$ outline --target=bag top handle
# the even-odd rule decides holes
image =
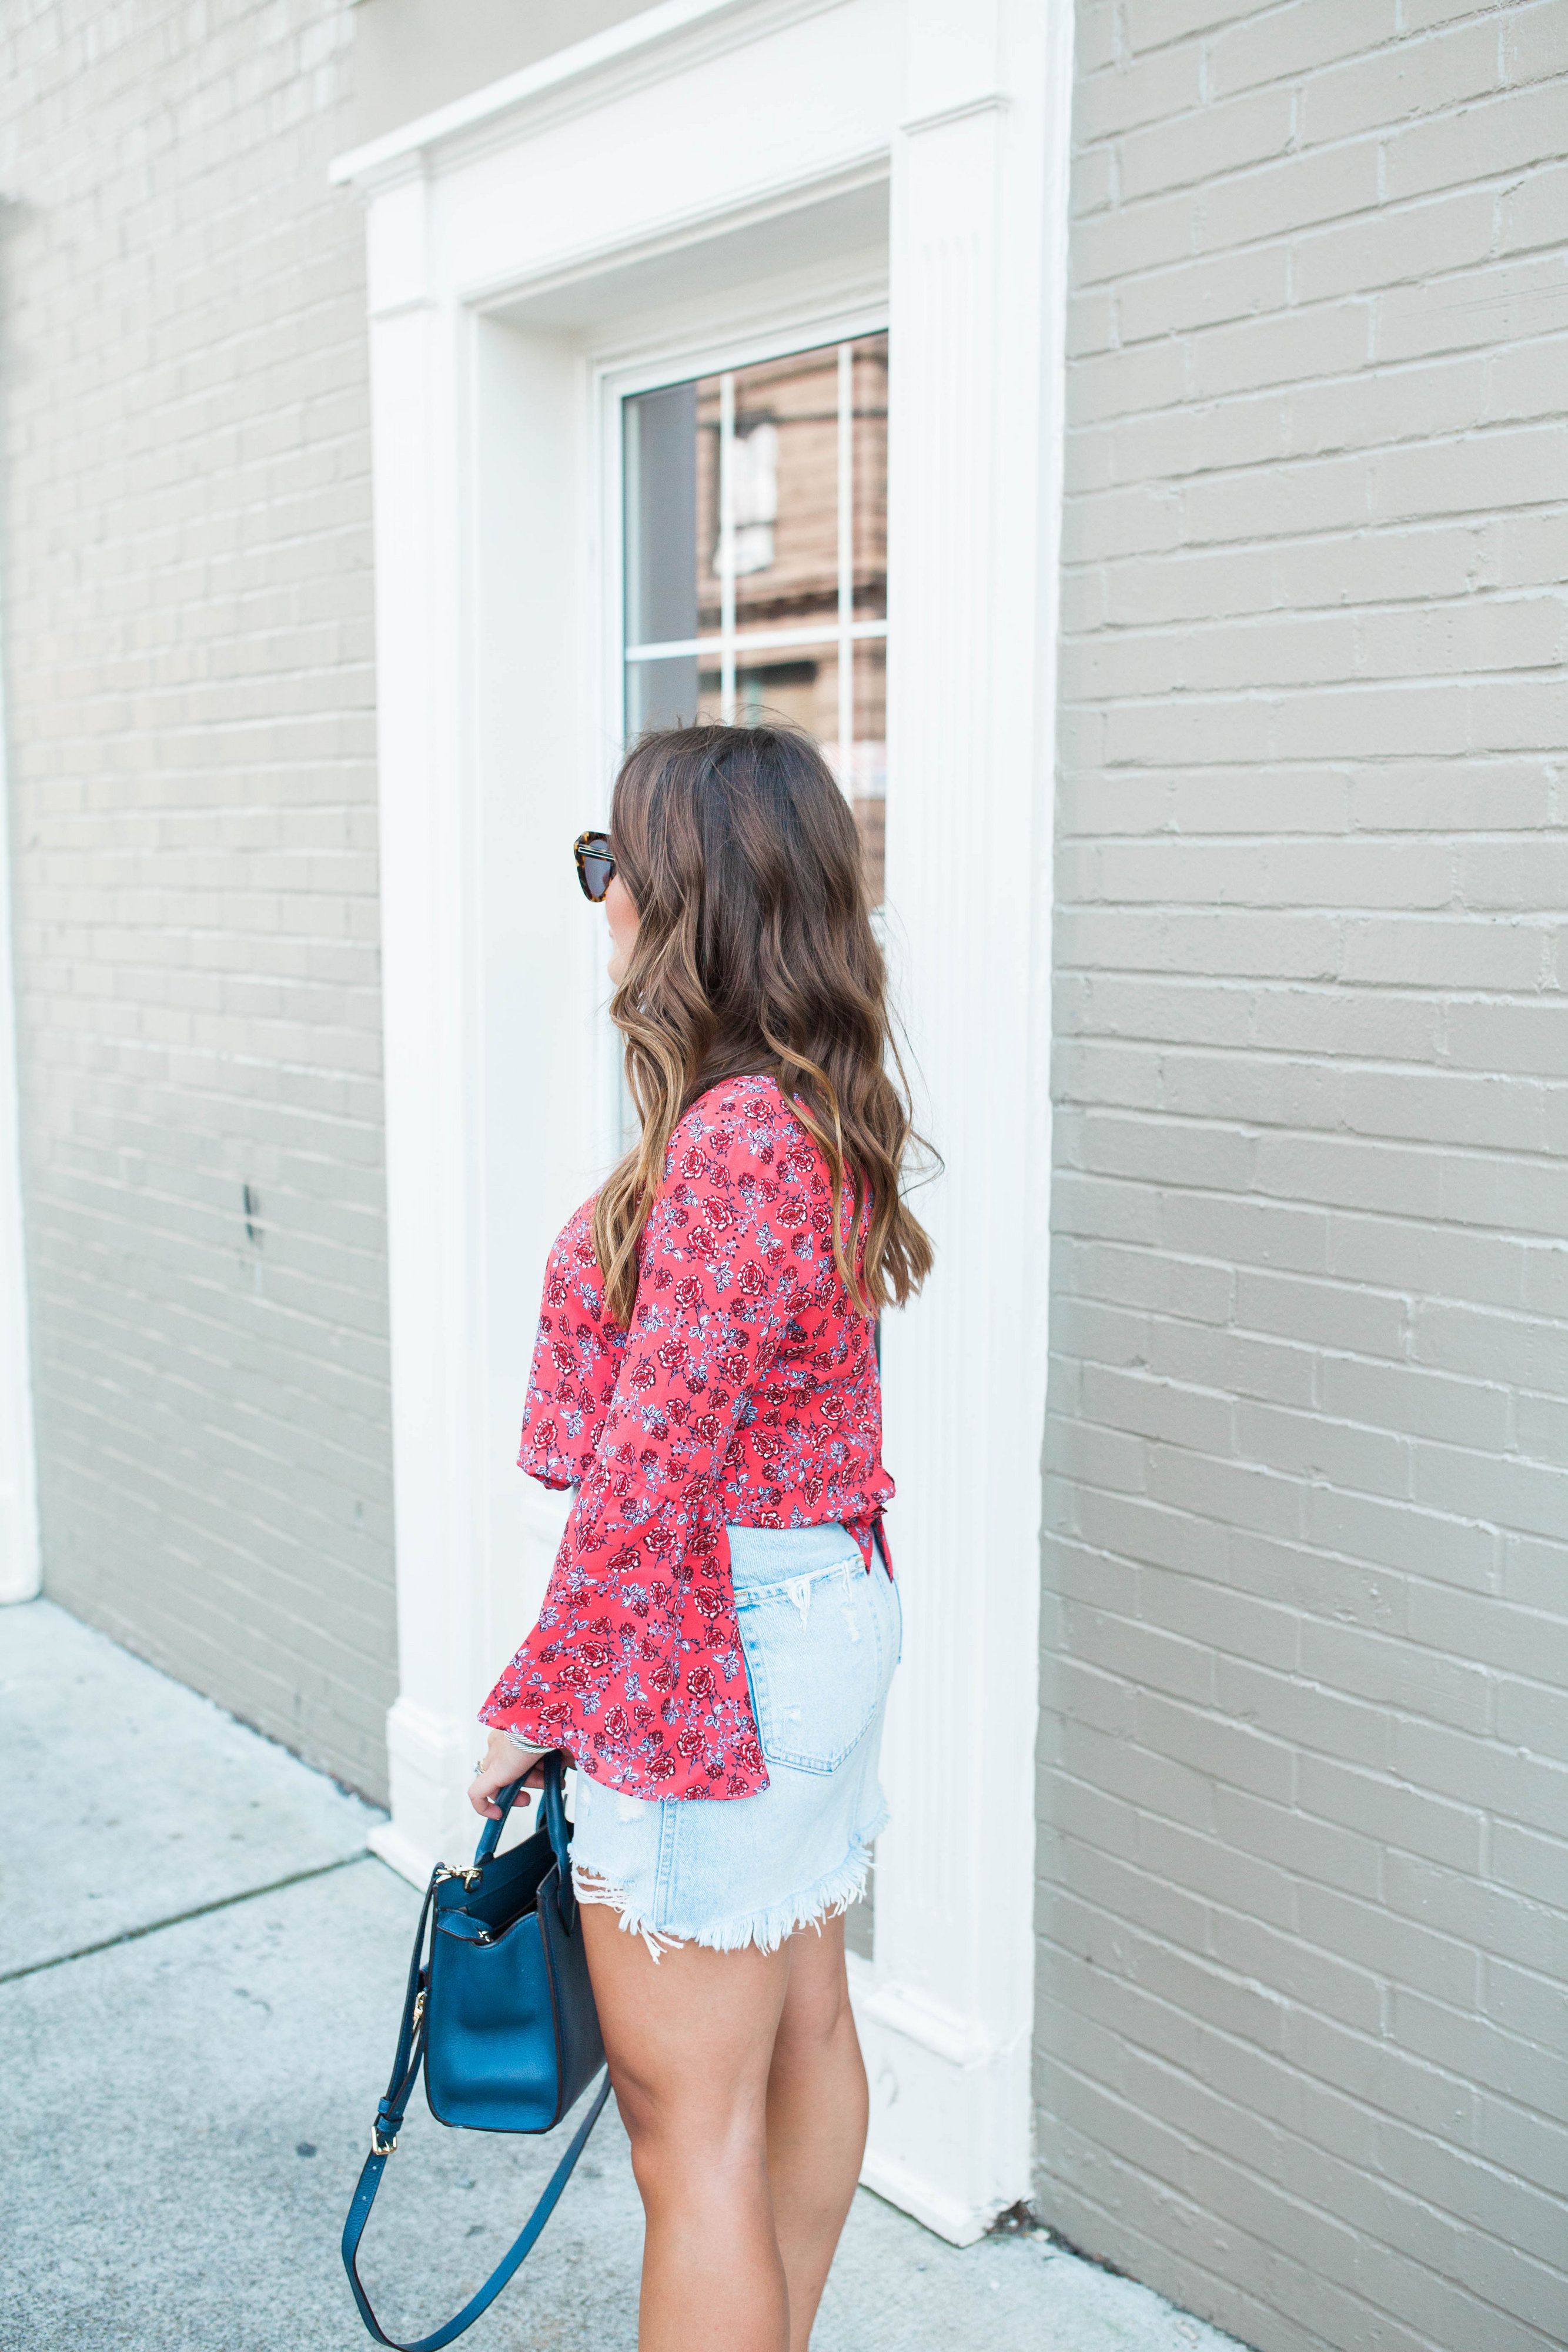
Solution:
[[[570,1885],[570,1867],[569,1837],[564,1805],[564,1759],[559,1749],[546,1756],[541,1775],[544,1820],[563,1890]],[[498,1817],[485,1821],[475,1855],[476,1865],[483,1864],[494,1854],[512,1806],[524,1785],[525,1775],[495,1793],[500,1810]]]

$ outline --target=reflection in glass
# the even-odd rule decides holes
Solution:
[[[628,664],[626,677],[625,730],[630,739],[651,730],[685,726],[717,715],[704,706],[699,692],[698,657],[695,654]]]
[[[778,483],[779,435],[777,424],[766,417],[737,426],[731,441],[731,530],[727,551],[721,539],[715,550],[714,569],[722,576],[727,569],[735,578],[773,569],[777,557],[776,533],[779,502]]]
[[[887,338],[884,334],[797,352],[626,401],[626,718],[629,731],[691,717],[741,724],[776,717],[803,726],[819,740],[857,814],[873,902],[882,898],[885,746]]]
[[[853,652],[853,730],[847,762],[835,764],[835,772],[853,808],[873,904],[881,904],[884,892],[886,765],[886,640],[858,641]]]
[[[628,645],[682,642],[695,635],[697,614],[695,577],[696,385],[687,383],[648,393],[624,403],[625,556],[625,633]]]
[[[862,340],[852,346],[853,447],[852,519],[853,612],[856,622],[886,619],[887,426],[888,408],[888,336],[883,334]]]
[[[702,380],[695,386],[698,433],[697,523],[699,627],[706,634],[724,625],[725,588],[734,583],[734,626],[737,631],[818,624],[831,632],[838,621],[838,516],[839,362],[837,347],[826,347]]]

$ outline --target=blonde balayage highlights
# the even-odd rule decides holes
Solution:
[[[629,753],[614,786],[610,833],[618,872],[638,908],[639,929],[610,1012],[624,1036],[626,1078],[643,1124],[640,1140],[608,1178],[594,1204],[593,1236],[610,1316],[629,1327],[638,1294],[638,1243],[662,1179],[670,1139],[684,1112],[708,1087],[743,1073],[767,1073],[824,1155],[832,1185],[834,1260],[852,1297],[869,1315],[917,1291],[932,1264],[932,1243],[901,1196],[904,1162],[914,1138],[903,1067],[890,1027],[883,960],[871,926],[857,832],[848,806],[814,742],[789,728],[705,726],[648,734]],[[849,1247],[841,1230],[846,1187],[852,1209]]]

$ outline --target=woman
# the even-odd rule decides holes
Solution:
[[[814,744],[789,730],[706,726],[652,736],[632,751],[615,784],[610,835],[584,835],[575,849],[584,893],[605,906],[628,1079],[643,1122],[640,1142],[560,1234],[549,1262],[519,1462],[536,1478],[578,1490],[539,1620],[481,1710],[491,1737],[469,1797],[479,1813],[549,1748],[569,1750],[578,1768],[573,1871],[605,2047],[646,2213],[641,2352],[803,2352],[857,2179],[866,2135],[867,2087],[848,1998],[842,1929],[884,1814],[876,1772],[882,1720],[902,1626],[879,1522],[894,1486],[882,1466],[874,1317],[924,1279],[931,1245],[899,1196],[909,1113],[889,1076],[883,963],[871,929],[853,819]]]

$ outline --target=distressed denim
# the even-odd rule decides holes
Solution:
[[[580,1900],[608,1904],[653,1953],[689,1941],[722,1950],[751,1945],[770,1952],[793,1932],[842,1911],[863,1893],[872,1842],[887,1819],[877,1769],[886,1698],[903,1639],[901,1601],[879,1553],[868,1573],[853,1536],[831,1524],[785,1531],[731,1527],[728,1531],[737,1622],[769,1786],[753,1796],[729,1800],[643,1799],[576,1779],[574,1875]]]

